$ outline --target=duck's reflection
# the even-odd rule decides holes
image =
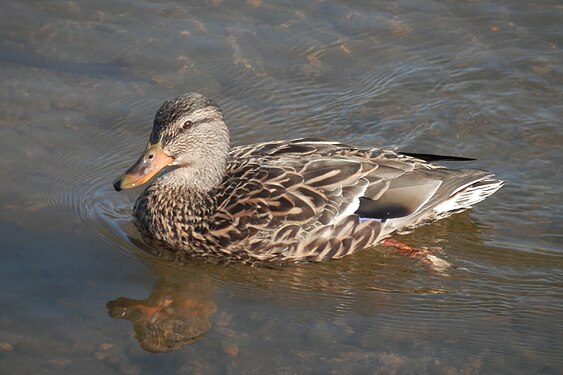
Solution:
[[[167,352],[177,350],[202,338],[212,328],[211,317],[216,310],[213,288],[199,273],[182,275],[179,280],[177,274],[174,281],[164,275],[158,283],[149,297],[141,300],[120,297],[107,303],[109,314],[113,318],[129,320],[133,326],[136,337],[142,348],[150,352]]]
[[[241,297],[271,302],[274,306],[282,306],[300,310],[313,310],[323,314],[343,315],[349,310],[359,314],[373,315],[383,311],[407,311],[412,308],[410,295],[450,293],[449,288],[444,289],[444,275],[454,285],[453,280],[461,280],[472,275],[466,271],[457,271],[455,267],[445,272],[437,272],[425,262],[400,255],[395,251],[382,247],[362,251],[338,261],[265,267],[234,263],[225,264],[201,259],[181,259],[177,254],[158,247],[150,247],[132,239],[133,243],[144,251],[138,257],[158,276],[159,281],[148,298],[139,300],[121,297],[106,303],[111,317],[130,321],[141,347],[149,352],[166,352],[178,350],[201,339],[211,330],[217,307],[215,288],[224,289]],[[428,227],[420,228],[416,233],[398,238],[414,246],[426,246],[430,237],[447,238],[450,232],[459,237],[462,232],[469,240],[455,252],[463,251],[472,244],[482,250],[484,246],[478,233],[480,229],[468,216],[460,214],[457,221],[442,221]],[[449,247],[457,247],[460,238],[452,238]],[[490,248],[484,253],[495,253],[496,249]]]

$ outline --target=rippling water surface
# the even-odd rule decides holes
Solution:
[[[514,2],[474,1],[296,2],[256,0],[196,2],[124,1],[38,1],[2,2],[0,32],[0,177],[0,368],[10,374],[103,374],[426,373],[561,373],[563,345],[562,149],[563,143],[563,8],[558,1]],[[188,91],[202,92],[222,105],[235,145],[273,139],[320,136],[365,146],[391,145],[413,152],[452,154],[479,158],[469,166],[489,169],[508,182],[504,188],[472,210],[399,238],[411,246],[439,248],[437,255],[452,265],[446,270],[435,270],[425,262],[401,256],[386,248],[376,247],[338,261],[274,268],[192,262],[178,266],[149,255],[129,219],[137,191],[114,193],[110,182],[135,160],[145,144],[155,111],[164,100]]]

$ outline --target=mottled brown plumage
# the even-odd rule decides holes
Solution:
[[[166,164],[170,169],[156,178],[140,196],[135,205],[134,214],[138,227],[146,237],[188,256],[209,256],[247,261],[317,261],[341,257],[376,243],[395,232],[409,230],[466,209],[496,191],[503,184],[486,171],[471,169],[452,170],[435,165],[419,158],[383,149],[359,149],[345,144],[317,139],[302,139],[268,142],[229,149],[228,131],[218,105],[198,94],[190,93],[165,103],[157,113],[148,149],[135,166],[114,185],[118,190],[144,183]],[[154,169],[153,164],[156,159],[165,161]]]

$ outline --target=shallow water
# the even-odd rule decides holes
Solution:
[[[194,3],[127,1],[54,1],[2,2],[0,32],[0,127],[1,131],[0,166],[0,369],[12,374],[92,374],[185,373],[189,374],[338,373],[561,373],[563,325],[562,155],[563,135],[563,7],[557,2],[432,1],[354,2],[211,1]],[[453,266],[441,272],[379,246],[337,261],[280,268],[267,268],[205,263],[171,264],[148,255],[130,222],[131,207],[139,191],[115,193],[110,182],[130,165],[144,147],[156,109],[164,100],[188,91],[197,91],[212,97],[223,108],[235,145],[273,139],[320,136],[366,146],[393,145],[408,151],[478,157],[469,166],[490,169],[509,184],[472,210],[398,238],[412,246],[440,247],[439,256]],[[157,306],[165,306],[163,327],[150,320]]]

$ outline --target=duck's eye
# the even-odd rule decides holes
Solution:
[[[193,126],[193,122],[188,120],[184,122],[182,126],[183,129],[188,129],[192,127]]]

